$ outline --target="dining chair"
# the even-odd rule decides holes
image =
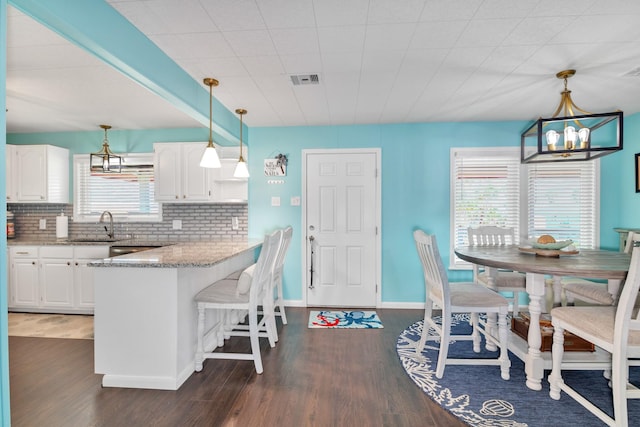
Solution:
[[[473,279],[475,283],[481,284],[497,292],[509,292],[513,294],[510,300],[514,317],[518,316],[519,310],[519,297],[521,292],[526,292],[526,276],[522,273],[511,271],[499,270],[491,269],[491,272],[479,265],[473,263]],[[487,226],[480,226],[476,228],[470,227],[467,229],[468,235],[469,246],[502,246],[516,243],[515,238],[514,229],[509,227]]]
[[[195,360],[195,371],[200,372],[203,368],[203,360],[208,359],[220,359],[253,360],[257,374],[261,374],[263,370],[259,341],[260,336],[268,338],[271,347],[275,347],[275,321],[271,312],[265,309],[262,318],[258,320],[258,306],[268,304],[272,297],[269,293],[272,289],[273,270],[283,234],[282,230],[277,230],[265,237],[248,289],[239,289],[240,281],[226,278],[209,285],[195,296],[198,314],[197,327],[197,342]],[[213,350],[224,345],[224,340],[233,336],[250,337],[251,353],[222,352]],[[239,313],[246,313],[248,325],[234,324],[239,319],[230,319]],[[207,311],[211,313],[210,320],[206,318]]]
[[[640,358],[640,314],[634,308],[640,285],[640,248],[633,248],[629,270],[617,306],[586,306],[558,307],[551,310],[552,322],[554,329],[552,351],[552,370],[548,379],[550,384],[550,397],[558,401],[563,391],[609,426],[628,426],[627,399],[640,399],[640,389],[628,382],[628,365],[635,364],[631,359]],[[587,399],[577,385],[571,386],[565,383],[562,377],[562,369],[581,370],[611,370],[609,385],[603,378],[601,387],[611,387],[613,399],[613,418],[596,404],[603,402],[592,402]],[[564,353],[564,332],[569,332],[591,342],[611,355],[610,360],[579,365],[563,359]],[[587,387],[596,387],[590,383]]]
[[[573,305],[576,299],[590,304],[607,305],[615,305],[618,296],[620,285],[614,282],[614,286],[610,286],[607,282],[598,282],[588,279],[573,277],[563,277],[559,278],[555,277],[549,280],[555,281],[559,280],[561,289],[565,293],[565,297],[568,305]],[[640,233],[630,231],[628,235],[624,251],[624,253],[631,253],[634,241],[640,241]]]
[[[281,318],[283,325],[287,324],[287,320],[285,310],[283,294],[283,271],[285,259],[291,242],[293,231],[293,227],[289,226],[283,230],[282,242],[280,246],[274,268],[273,281],[275,290],[274,299],[274,315]]]
[[[436,237],[417,229],[413,234],[418,254],[422,265],[426,292],[424,319],[421,337],[415,351],[419,357],[427,342],[433,340],[440,342],[436,371],[436,378],[442,378],[446,364],[453,365],[460,364],[499,365],[502,379],[508,380],[510,376],[510,361],[508,357],[508,329],[507,325],[508,301],[501,295],[479,284],[470,282],[460,282],[450,283],[437,246]],[[449,345],[451,341],[473,341],[473,348],[476,353],[480,351],[481,335],[485,337],[486,343],[491,342],[499,347],[499,357],[492,359],[483,358],[469,359],[448,358]],[[451,320],[454,313],[470,313],[473,331],[471,335],[451,335]],[[498,339],[488,332],[489,327],[479,318],[481,313],[495,313],[498,317]],[[442,310],[441,325],[433,317],[435,305]],[[436,334],[429,334],[432,329]]]

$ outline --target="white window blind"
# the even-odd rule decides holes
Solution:
[[[533,237],[545,234],[550,234],[558,240],[574,240],[580,248],[596,248],[600,245],[597,231],[599,227],[598,185],[599,179],[599,161],[582,161],[580,162],[548,163],[531,164],[528,168],[528,235]]]
[[[494,225],[514,228],[518,237],[520,210],[520,167],[519,151],[502,148],[500,149],[451,149],[451,162],[452,180],[451,191],[453,220],[451,260],[453,265],[457,266],[468,265],[453,254],[453,247],[468,245],[467,228],[483,225]]]
[[[89,155],[74,155],[74,221],[81,222],[89,222],[98,220],[103,211],[110,211],[116,221],[127,222],[161,221],[161,207],[154,199],[153,154],[149,153],[124,154],[124,165],[122,173],[90,173],[89,164]]]
[[[460,148],[451,150],[451,206],[452,218],[450,260],[450,268],[468,268],[468,264],[457,258],[453,251],[456,246],[468,245],[467,226],[494,225],[514,228],[517,241],[547,234],[553,235],[557,240],[574,240],[579,248],[599,248],[599,160],[525,165],[520,165],[520,154],[518,149],[492,148],[473,149]]]

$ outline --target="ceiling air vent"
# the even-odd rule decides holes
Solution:
[[[318,74],[306,74],[304,75],[291,75],[290,77],[292,81],[293,85],[314,85],[319,84],[319,78]]]

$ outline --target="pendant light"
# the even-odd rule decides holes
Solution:
[[[221,164],[215,147],[213,143],[212,132],[212,102],[213,98],[212,91],[213,86],[218,86],[219,82],[213,78],[206,78],[203,80],[205,85],[209,86],[210,97],[209,110],[209,137],[208,144],[202,156],[200,163],[200,167],[211,168],[220,168]]]
[[[234,173],[234,178],[249,178],[249,173],[248,168],[245,160],[243,157],[243,146],[242,142],[243,124],[243,115],[247,113],[247,110],[243,109],[236,109],[235,112],[240,115],[240,153],[238,161]]]
[[[120,173],[122,170],[123,157],[115,154],[110,150],[107,132],[112,126],[103,124],[98,126],[104,130],[104,137],[101,151],[90,154],[90,172],[115,173]]]
[[[528,163],[591,160],[621,150],[623,146],[623,111],[617,111],[606,113],[592,113],[578,107],[571,98],[571,92],[567,86],[567,80],[576,74],[576,70],[570,69],[557,72],[556,77],[564,81],[564,89],[561,93],[561,100],[551,118],[538,118],[521,136],[521,163]]]

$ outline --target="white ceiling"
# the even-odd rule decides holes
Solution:
[[[213,95],[231,111],[241,107],[249,110],[243,121],[250,126],[291,126],[459,121],[527,120],[552,114],[559,101],[563,83],[554,76],[559,70],[577,68],[577,75],[568,81],[576,105],[593,113],[621,109],[627,114],[640,113],[640,2],[636,0],[518,0],[107,0],[198,82],[204,77],[216,77],[220,82]],[[194,127],[203,125],[11,7],[8,14],[7,132],[95,130],[100,122],[122,129]],[[319,74],[320,84],[292,86],[290,75]]]

